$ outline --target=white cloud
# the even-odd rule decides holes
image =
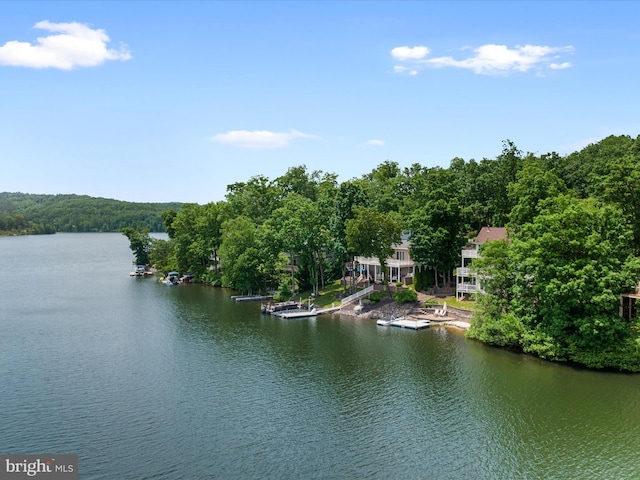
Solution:
[[[569,62],[564,62],[559,64],[557,63],[552,63],[548,66],[552,69],[556,70],[569,68],[573,65]]]
[[[366,145],[375,146],[384,146],[385,142],[382,140],[376,139],[372,139],[367,142],[366,141]]]
[[[513,71],[526,72],[533,69],[537,70],[547,66],[551,67],[551,60],[551,56],[558,59],[557,53],[572,52],[573,46],[561,47],[537,46],[532,45],[518,46],[512,49],[504,45],[488,44],[473,49],[474,56],[461,60],[456,60],[451,57],[442,57],[425,60],[424,63],[438,67],[446,66],[469,69],[480,74],[508,73]],[[567,62],[564,68],[571,66]]]
[[[414,69],[410,69],[410,68],[399,65],[395,65],[394,68],[394,73],[403,74],[407,74],[413,76],[418,74],[418,71]]]
[[[94,66],[102,64],[105,60],[120,60],[125,61],[132,58],[126,46],[122,44],[119,49],[108,48],[110,40],[103,29],[93,29],[82,23],[53,23],[46,20],[34,24],[34,28],[52,32],[52,35],[37,38],[35,44],[18,41],[9,41],[0,47],[0,65],[36,68],[54,68],[69,70],[78,67]]]
[[[429,54],[430,50],[427,46],[417,46],[413,47],[405,46],[400,47],[396,47],[391,50],[391,55],[396,59],[401,61],[410,60],[416,60],[424,58],[425,56]]]
[[[289,146],[292,140],[299,138],[315,138],[315,136],[294,130],[287,132],[274,132],[263,130],[248,131],[246,130],[237,130],[213,136],[211,140],[215,142],[242,148],[254,149],[256,150],[282,148]]]
[[[423,58],[431,51],[426,47],[415,47],[411,49],[407,47],[398,47],[392,50],[392,56],[397,60],[407,61],[405,65],[397,65],[393,68],[395,73],[415,75],[420,67],[449,67],[469,69],[478,74],[505,74],[513,72],[527,72],[531,70],[539,72],[547,68],[557,70],[569,68],[573,65],[568,62],[559,62],[562,53],[573,53],[573,46],[557,47],[531,45],[517,46],[511,49],[505,45],[487,44],[471,50],[472,54],[466,58],[458,59],[449,56],[430,58]],[[425,48],[424,54],[414,52],[414,48]],[[469,46],[462,49],[468,50]]]

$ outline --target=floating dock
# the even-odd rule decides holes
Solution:
[[[283,311],[274,314],[286,319],[293,318],[301,318],[314,317],[318,315],[318,311],[315,308],[311,310],[291,311]]]
[[[389,323],[388,326],[396,327],[401,328],[406,328],[414,330],[419,330],[424,329],[430,327],[431,323],[429,320],[419,319],[414,320],[410,319],[403,318],[401,319],[395,320]]]
[[[278,312],[274,312],[271,314],[285,318],[301,318],[314,317],[318,315],[323,314],[331,313],[341,310],[341,305],[336,307],[331,307],[320,309],[314,308],[310,310],[288,310]]]
[[[276,314],[279,312],[290,310],[301,310],[301,306],[300,302],[294,301],[284,301],[286,302],[270,303],[261,305],[261,310],[263,313]]]
[[[250,295],[252,296],[231,296],[230,298],[236,301],[237,302],[256,301],[260,301],[267,300],[272,298],[272,296],[271,296]]]

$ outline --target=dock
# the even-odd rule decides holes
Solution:
[[[260,301],[267,300],[272,298],[272,296],[271,296],[249,295],[251,296],[231,296],[230,298],[236,301],[237,302],[256,301]]]
[[[285,319],[294,318],[303,318],[314,317],[318,315],[318,312],[315,308],[311,310],[306,310],[294,311],[296,310],[278,312],[274,314],[282,318],[287,318]]]
[[[301,310],[301,306],[300,302],[294,301],[286,301],[282,302],[263,304],[261,306],[261,310],[263,313],[276,314],[283,311],[290,310]]]
[[[387,325],[394,327],[402,328],[406,328],[414,330],[419,330],[424,329],[430,327],[431,323],[429,320],[419,319],[414,319],[400,318],[402,319],[394,320]]]
[[[288,310],[271,313],[282,318],[303,318],[314,317],[318,315],[331,313],[341,310],[341,305],[336,307],[330,307],[322,309],[314,308],[310,310]]]
[[[318,310],[318,314],[324,314],[333,313],[341,310],[341,305],[333,307],[335,306],[319,309]]]

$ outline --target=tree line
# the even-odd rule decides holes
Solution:
[[[144,203],[126,202],[117,200],[78,195],[48,195],[0,192],[0,233],[11,234],[24,234],[66,232],[120,232],[124,227],[143,228],[156,232],[164,231],[161,213],[168,209],[180,209],[181,203]]]
[[[377,256],[383,264],[403,232],[410,232],[410,256],[423,267],[415,279],[415,289],[452,283],[455,269],[460,263],[460,248],[484,226],[508,227],[509,241],[488,243],[474,269],[479,271],[487,290],[469,335],[485,342],[520,349],[548,359],[574,361],[591,366],[640,370],[640,357],[637,318],[627,321],[618,316],[619,295],[633,290],[640,277],[640,137],[612,136],[569,155],[522,153],[511,140],[503,142],[502,151],[496,158],[477,161],[454,158],[448,168],[414,165],[404,168],[388,160],[360,177],[339,183],[335,174],[308,170],[304,165],[293,167],[275,180],[261,175],[228,186],[225,200],[204,205],[184,204],[180,212],[171,209],[162,213],[169,241],[150,240],[146,248],[150,261],[163,271],[175,270],[192,273],[200,280],[249,292],[279,290],[285,296],[297,290],[319,291],[327,282],[342,277],[345,265],[354,255]]]

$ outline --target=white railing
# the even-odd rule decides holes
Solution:
[[[413,267],[416,263],[410,259],[401,260],[393,258],[385,259],[386,268],[394,267],[392,268]],[[361,265],[367,265],[379,267],[380,265],[378,258],[364,257],[355,257],[354,262]]]
[[[478,258],[479,256],[478,251],[475,249],[463,249],[462,252],[462,258]]]
[[[478,285],[474,284],[462,283],[456,286],[456,288],[457,292],[468,293],[474,293],[478,291],[479,291]]]
[[[341,305],[344,305],[352,301],[362,297],[370,293],[374,290],[374,286],[372,285],[356,293],[346,297],[341,301]]]
[[[473,275],[474,275],[474,271],[471,268],[467,267],[457,267],[456,270],[456,275],[462,277],[469,277]]]

